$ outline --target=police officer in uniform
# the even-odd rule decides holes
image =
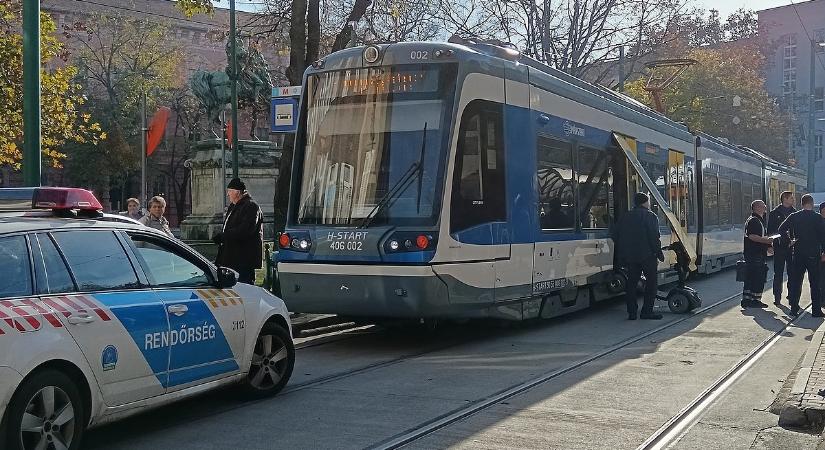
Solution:
[[[767,273],[766,261],[768,248],[772,245],[772,240],[766,237],[766,227],[764,218],[767,207],[762,200],[754,200],[751,205],[752,214],[745,223],[744,248],[743,252],[746,265],[745,278],[741,304],[743,308],[755,307],[762,308],[768,307],[761,300]]]
[[[626,299],[628,316],[629,320],[636,320],[638,312],[636,289],[642,273],[644,273],[646,284],[644,296],[644,301],[639,318],[657,320],[662,318],[662,314],[654,314],[653,309],[657,288],[657,258],[664,262],[664,256],[661,249],[660,236],[657,215],[650,210],[650,201],[647,194],[639,192],[634,195],[635,208],[622,216],[613,234],[617,247],[617,260],[627,271]]]
[[[820,215],[813,211],[813,198],[809,193],[802,197],[802,210],[792,213],[780,226],[778,231],[783,237],[791,235],[795,237],[789,243],[792,248],[792,268],[789,279],[789,290],[791,314],[796,316],[800,311],[799,304],[804,274],[808,273],[809,284],[812,303],[812,316],[817,317],[824,317],[820,306],[819,285],[819,267],[823,248],[825,248],[825,222]]]
[[[791,254],[788,244],[788,240],[782,239],[777,239],[773,246],[774,251],[773,262],[774,269],[773,288],[774,304],[778,306],[781,302],[783,281],[786,269],[790,280],[791,260]],[[781,203],[768,214],[767,221],[767,235],[775,235],[781,225],[787,218],[791,214],[796,211],[794,207],[795,202],[795,198],[793,193],[789,191],[783,191],[780,197]]]

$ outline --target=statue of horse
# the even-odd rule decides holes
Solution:
[[[224,71],[210,71],[196,70],[190,78],[190,86],[193,93],[203,106],[206,111],[209,123],[209,129],[217,136],[214,132],[213,125],[220,125],[219,114],[231,100],[231,82],[228,74]]]
[[[238,100],[254,108],[253,115],[257,119],[259,105],[268,105],[271,94],[272,83],[268,68],[263,56],[255,46],[247,44],[240,36],[235,36],[236,44],[238,75]],[[206,110],[209,121],[210,130],[214,133],[213,126],[220,123],[219,114],[231,100],[231,84],[232,70],[231,65],[227,65],[225,71],[208,71],[198,70],[194,72],[190,78],[190,88]],[[227,40],[226,48],[227,60],[231,60],[231,41]]]

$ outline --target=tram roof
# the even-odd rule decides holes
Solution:
[[[527,82],[525,75],[526,67],[532,68],[531,74],[545,75],[529,78],[530,83],[575,101],[613,114],[624,119],[677,138],[689,141],[694,140],[694,135],[686,125],[674,121],[630,97],[602,86],[590,83],[525,55],[501,42],[480,42],[458,38],[451,38],[451,42],[403,42],[377,45],[381,50],[380,65],[420,63],[424,61],[410,59],[411,52],[418,50],[429,50],[432,56],[436,50],[453,50],[449,58],[431,59],[427,62],[444,63],[454,61],[477,62],[494,72],[500,70],[500,76]],[[327,56],[322,67],[309,67],[307,73],[356,67],[367,67],[362,58],[365,47],[355,47],[342,50]],[[720,138],[700,133],[694,134],[736,155],[765,161],[769,165],[791,171],[797,170],[770,158],[756,150],[731,144]]]

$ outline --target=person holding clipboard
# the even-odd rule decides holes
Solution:
[[[761,301],[767,274],[768,267],[766,263],[768,251],[771,247],[773,240],[767,236],[767,230],[765,222],[766,204],[761,200],[754,200],[751,204],[752,213],[745,223],[744,245],[743,252],[745,263],[745,277],[741,304],[742,308],[764,308],[768,306]]]

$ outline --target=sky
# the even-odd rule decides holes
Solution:
[[[725,18],[731,13],[740,8],[758,10],[787,5],[791,4],[791,0],[692,0],[697,6],[706,9],[716,9],[720,11],[721,17]],[[239,10],[252,11],[264,1],[262,0],[236,0],[236,6]],[[214,0],[213,2],[216,6],[221,7],[228,8],[229,0]],[[793,0],[794,3],[800,3],[807,0]]]
[[[718,9],[723,19],[733,12],[740,8],[758,10],[788,5],[791,5],[791,0],[694,0],[696,6],[701,7],[707,10],[714,9]],[[801,3],[806,0],[793,0],[794,3]]]

